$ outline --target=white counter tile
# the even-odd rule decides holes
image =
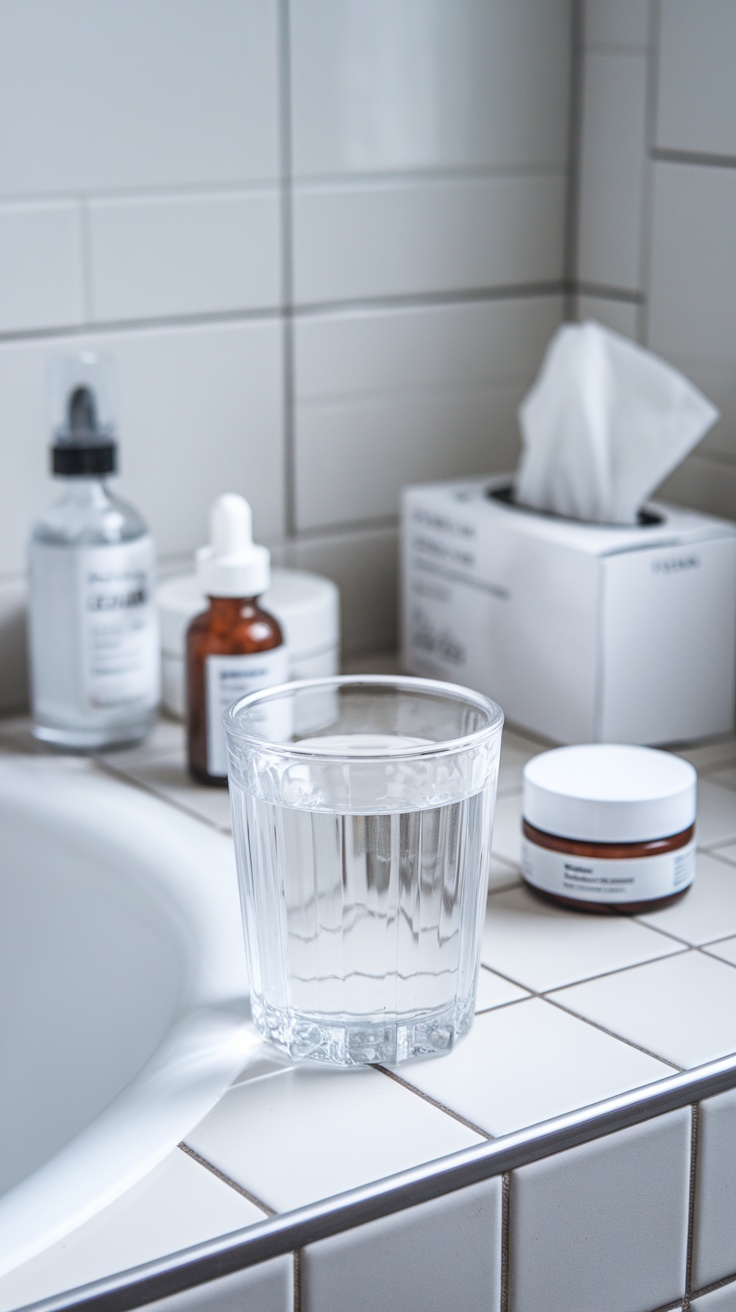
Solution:
[[[699,772],[705,772],[709,773],[717,766],[723,763],[736,762],[736,738],[732,735],[725,735],[706,742],[690,745],[679,746],[672,749],[679,755],[691,762]]]
[[[489,890],[500,890],[521,883],[521,872],[520,867],[504,860],[492,854],[491,860],[489,882]]]
[[[719,767],[710,774],[709,779],[715,783],[732,789],[736,789],[736,764],[723,768]],[[736,798],[734,798],[734,805],[736,808]]]
[[[510,1195],[511,1259],[509,1278],[511,1312],[629,1312],[661,1307],[684,1295],[688,1218],[691,1118],[690,1108],[684,1108],[535,1163],[513,1173]]]
[[[84,1224],[21,1267],[0,1279],[0,1308],[2,1312],[90,1282],[264,1220],[264,1212],[177,1148],[142,1180]],[[271,1263],[266,1285],[280,1292],[280,1299],[267,1306],[287,1312],[291,1281],[291,1260],[287,1257]],[[248,1273],[242,1273],[237,1284],[241,1295],[249,1290]]]
[[[479,978],[476,1002],[476,1012],[486,1011],[491,1009],[529,996],[528,991],[517,986],[506,979],[485,967],[481,967]]]
[[[727,861],[732,864],[736,864],[736,843],[713,849],[713,854],[720,860]]]
[[[374,1312],[380,1308],[394,1308],[406,1312],[431,1312],[453,1308],[453,1312],[474,1312],[499,1308],[501,1280],[501,1180],[496,1178],[357,1228],[312,1245],[303,1250],[301,1268],[301,1312]]]
[[[231,831],[230,795],[227,787],[206,787],[196,783],[188,773],[185,749],[158,754],[151,758],[137,759],[134,763],[117,764],[117,754],[106,755],[105,760],[109,769],[119,771],[122,776],[148,789],[166,801],[175,804],[193,815],[223,830]]]
[[[736,1271],[736,1233],[733,1222],[736,1211],[736,1091],[731,1091],[705,1100],[700,1104],[695,1199],[693,1268],[693,1286],[699,1289]]]
[[[493,854],[514,866],[519,867],[521,862],[521,792],[510,795],[498,797],[496,801],[492,839]]]
[[[523,886],[489,896],[482,950],[482,962],[538,993],[570,983],[680,951],[679,944],[623,916],[571,913],[545,902]]]
[[[732,937],[707,944],[704,949],[708,955],[736,966],[736,937]]]
[[[187,1138],[187,1144],[208,1161],[277,1211],[285,1211],[381,1178],[480,1142],[479,1136],[382,1073],[369,1068],[346,1071],[316,1069],[303,1066],[229,1091],[217,1106]]]
[[[576,1013],[604,1026],[680,1067],[692,1067],[736,1051],[736,971],[730,966],[694,949],[682,954],[568,988],[552,996]]]
[[[671,1074],[670,1067],[541,1000],[533,999],[476,1016],[471,1031],[450,1054],[439,1059],[406,1064],[397,1069],[400,1077],[493,1135],[502,1135]]]
[[[696,863],[696,877],[692,886],[679,901],[667,908],[638,916],[638,922],[673,935],[691,945],[700,945],[736,932],[736,871],[730,865],[711,856],[698,853]]]

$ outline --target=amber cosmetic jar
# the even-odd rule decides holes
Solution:
[[[663,907],[682,896],[692,882],[695,872],[696,773],[689,763],[668,753],[638,746],[595,744],[560,748],[540,754],[527,763],[524,770],[522,810],[522,872],[526,881],[538,892],[557,903],[583,910],[637,912]]]

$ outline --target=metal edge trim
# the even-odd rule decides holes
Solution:
[[[251,1267],[353,1228],[491,1178],[736,1087],[736,1054],[726,1057],[524,1129],[301,1208],[135,1268],[26,1306],[20,1312],[61,1312],[75,1307],[90,1312],[123,1312]]]

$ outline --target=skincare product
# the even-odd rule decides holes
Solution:
[[[203,594],[209,598],[209,608],[190,622],[186,640],[187,730],[189,771],[198,782],[227,787],[227,767],[223,715],[233,702],[245,694],[288,681],[289,673],[287,652],[279,622],[258,604],[270,581],[270,554],[265,547],[253,543],[251,507],[243,497],[226,493],[215,502],[211,514],[211,542],[197,552],[198,581]]]
[[[278,619],[288,652],[289,679],[307,679],[338,674],[340,658],[340,622],[339,591],[333,580],[302,570],[272,567],[269,588],[261,599],[261,606]],[[192,573],[170,578],[159,584],[156,595],[161,632],[162,706],[174,717],[184,720],[186,713],[185,676],[185,640],[189,624],[207,605],[196,575]]]
[[[63,482],[63,492],[36,523],[31,539],[29,617],[31,701],[36,737],[69,748],[90,750],[141,739],[151,729],[159,696],[158,629],[154,598],[154,544],[139,513],[111,493],[105,481],[116,469],[116,445],[111,402],[112,365],[108,359],[85,353],[58,361],[55,380],[56,423],[52,448],[52,473]]]
[[[524,768],[522,810],[522,874],[530,885],[559,904],[595,911],[615,908],[628,913],[664,907],[684,894],[695,875],[696,772],[689,763],[675,755],[643,747],[595,744],[558,748],[533,757]]]

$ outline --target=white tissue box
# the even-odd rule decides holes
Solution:
[[[582,523],[516,507],[510,499],[511,480],[508,476],[408,487],[402,499],[402,659],[406,671],[470,685],[498,701],[509,720],[559,742],[607,741],[645,744],[687,741],[728,732],[733,728],[736,690],[736,524],[657,502],[646,508],[645,522],[633,527]]]

